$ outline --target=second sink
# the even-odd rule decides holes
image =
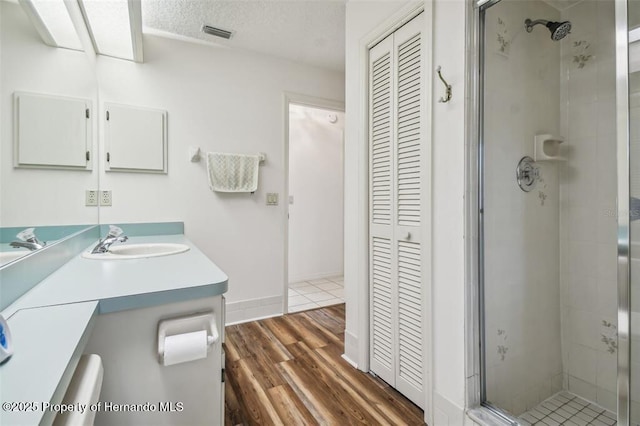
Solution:
[[[167,243],[141,243],[139,244],[125,244],[113,246],[105,253],[97,253],[85,252],[82,256],[88,259],[115,260],[119,259],[123,260],[130,259],[155,257],[172,255],[182,253],[190,250],[189,246],[183,244]]]

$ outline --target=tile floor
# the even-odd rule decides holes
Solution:
[[[306,310],[342,303],[344,303],[344,281],[342,276],[336,277],[298,282],[289,284],[288,299],[290,313]]]
[[[559,425],[576,426],[584,426],[588,425],[601,426],[613,426],[617,424],[616,415],[602,408],[566,391],[562,391],[544,401],[534,408],[521,415],[518,419],[522,426],[536,425],[537,426],[555,426]]]

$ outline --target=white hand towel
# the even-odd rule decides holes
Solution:
[[[212,191],[221,192],[256,192],[258,184],[258,173],[260,156],[256,155],[233,154],[209,152],[207,155],[207,165],[209,182],[209,186]]]

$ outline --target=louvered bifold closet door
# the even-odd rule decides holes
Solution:
[[[425,263],[421,244],[423,224],[421,207],[425,194],[424,178],[425,162],[422,121],[424,96],[423,68],[422,15],[419,15],[370,50],[369,124],[370,166],[370,351],[371,371],[393,386],[419,406],[425,407],[423,351],[424,319],[423,304],[424,272],[421,267]]]
[[[394,33],[394,49],[396,60],[396,94],[397,100],[396,123],[396,225],[394,231],[397,259],[397,350],[396,389],[420,406],[424,406],[425,395],[424,388],[423,341],[424,329],[423,292],[425,280],[423,276],[427,271],[422,270],[423,261],[422,250],[422,202],[425,191],[423,176],[426,170],[422,124],[424,95],[423,68],[423,48],[422,37],[423,21],[419,15]]]
[[[394,134],[393,111],[395,110],[393,64],[392,57],[393,39],[389,37],[370,50],[369,100],[370,110],[369,119],[370,199],[370,334],[371,370],[381,378],[392,385],[395,381],[396,349],[394,326],[396,321],[395,310],[395,278],[397,274],[395,248],[393,242],[393,226],[395,219],[392,203],[395,198],[393,181],[394,171],[394,145],[392,141]]]

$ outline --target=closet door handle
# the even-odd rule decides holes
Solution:
[[[406,232],[404,235],[404,239],[409,240],[411,239],[411,234],[410,232]]]

